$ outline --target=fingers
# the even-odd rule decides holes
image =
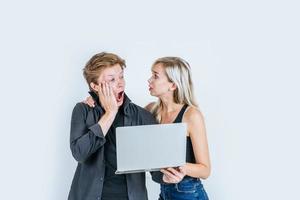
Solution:
[[[101,84],[101,89],[103,94],[107,99],[113,97],[114,97],[113,91],[111,85],[109,83],[105,82],[104,82],[102,83]]]
[[[91,107],[94,107],[95,105],[95,103],[92,97],[90,96],[86,99],[86,103]]]
[[[109,95],[109,93],[108,84],[106,82],[102,82],[98,85],[100,86],[98,92],[100,98],[103,98],[108,99]]]
[[[169,177],[174,177],[174,176],[169,170],[165,169],[161,169],[160,171],[164,174],[168,176]]]
[[[187,174],[186,169],[182,166],[180,166],[179,169],[180,173],[181,173],[185,176]]]
[[[113,89],[111,85],[107,82],[101,82],[99,85],[99,92],[98,90],[99,95],[99,99],[101,106],[106,110],[104,111],[116,113],[118,109],[116,98],[113,92]]]
[[[85,100],[84,103],[91,107],[95,107],[94,102],[88,101],[90,100]]]
[[[91,96],[90,96],[85,99],[87,100],[81,101],[91,107],[95,107],[95,102]]]
[[[103,106],[105,110],[105,104],[106,100],[104,88],[104,82],[100,82],[102,83],[99,83],[98,91],[99,101],[102,107]]]
[[[161,169],[161,172],[165,173],[169,175],[173,175],[181,178],[182,177],[185,175],[181,172],[183,171],[179,171],[173,168],[168,168],[166,169]]]
[[[173,180],[171,175],[167,170],[163,169],[159,170],[163,173],[163,178],[164,182],[169,183],[173,183],[174,180]]]
[[[169,168],[165,169],[161,169],[160,171],[165,175],[167,179],[166,180],[170,183],[177,183],[181,181],[183,179],[184,175],[184,174],[179,172],[173,168]]]
[[[103,88],[102,84],[104,83],[100,83],[98,89],[98,94],[99,98],[101,96],[103,96],[103,89],[101,88]]]
[[[109,83],[109,94],[112,98],[114,96],[112,87]]]
[[[102,90],[105,97],[108,97],[108,87],[106,82],[102,83],[101,87],[102,85]]]
[[[87,102],[87,104],[91,107],[95,107],[94,102]]]
[[[110,90],[110,86],[107,82],[105,83],[106,89],[106,93],[108,97],[112,96],[109,94],[111,93]]]
[[[169,170],[172,174],[181,179],[182,179],[184,175],[182,175],[184,174],[179,171],[173,168],[169,168],[166,170]]]

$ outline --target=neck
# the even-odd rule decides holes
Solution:
[[[174,102],[173,96],[167,96],[163,97],[160,97],[160,101],[162,102],[162,111],[169,113],[172,112],[176,111],[183,106],[181,105],[183,104],[178,104]]]

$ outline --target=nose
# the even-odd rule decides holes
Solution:
[[[120,79],[118,79],[117,86],[119,88],[124,87],[124,80]]]
[[[150,84],[152,80],[152,78],[151,76],[148,80],[149,85]]]

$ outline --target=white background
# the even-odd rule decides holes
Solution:
[[[22,1],[13,0],[0,3],[0,65],[1,69],[0,78],[1,99],[0,110],[1,122],[0,159],[0,199],[62,200],[67,198],[76,165],[69,148],[69,127],[72,108],[79,101],[86,99],[88,89],[82,74],[82,69],[89,58],[97,52],[105,51],[117,53],[127,61],[126,77],[127,85],[126,92],[134,102],[142,106],[155,99],[149,96],[146,81],[150,75],[150,66],[156,58],[164,56],[179,56],[189,61],[192,68],[196,96],[205,117],[212,164],[212,174],[204,183],[211,200],[219,200],[286,199],[293,200],[300,199],[299,190],[299,133],[299,101],[300,34],[299,27],[299,3],[295,1],[268,1],[264,0],[240,1],[157,1],[84,1],[68,0],[36,1],[32,0]],[[149,193],[150,200],[156,199],[159,186],[149,181]]]

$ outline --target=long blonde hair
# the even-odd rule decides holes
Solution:
[[[189,106],[196,107],[197,107],[197,103],[196,103],[193,90],[193,85],[191,77],[191,70],[189,65],[188,62],[181,58],[177,57],[163,57],[158,59],[153,63],[152,67],[158,64],[162,64],[162,65],[166,72],[167,77],[169,81],[174,83],[177,87],[174,91],[173,98],[175,103],[180,104],[185,104]],[[161,115],[160,115],[162,108],[162,103],[159,99],[154,105],[151,110],[151,112],[155,115],[158,122],[161,122]]]

